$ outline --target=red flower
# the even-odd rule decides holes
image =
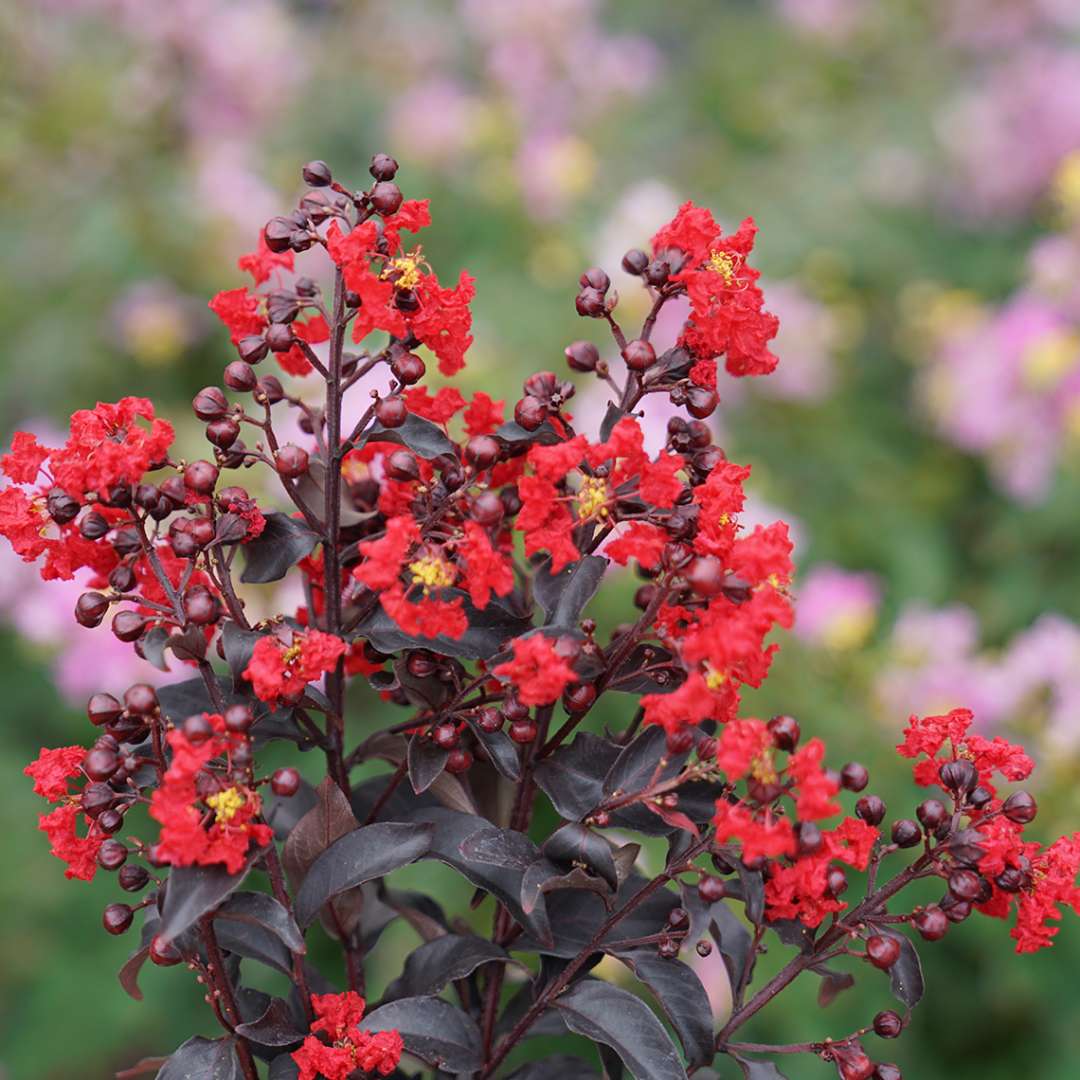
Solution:
[[[34,436],[26,432],[18,431],[13,436],[12,449],[10,453],[0,458],[0,468],[11,479],[17,483],[29,484],[35,482],[43,462],[49,457],[50,451],[39,444]]]
[[[513,570],[508,560],[493,547],[487,534],[481,526],[471,520],[464,523],[465,537],[458,545],[458,552],[465,562],[464,580],[467,585],[473,604],[481,609],[487,606],[492,592],[503,597],[512,591],[514,582]]]
[[[152,795],[149,813],[162,827],[156,851],[162,860],[173,866],[209,865],[222,864],[229,873],[237,873],[244,867],[251,845],[264,846],[272,840],[272,831],[269,826],[256,820],[261,812],[261,798],[254,789],[217,778],[207,767],[214,758],[228,756],[243,740],[242,736],[228,733],[221,715],[203,714],[214,729],[214,736],[194,745],[179,728],[170,731],[166,738],[174,755],[160,785]]]
[[[538,476],[523,476],[517,485],[522,504],[513,528],[524,533],[526,555],[532,555],[548,551],[551,557],[551,572],[556,573],[580,557],[571,535],[574,523],[554,484]]]
[[[67,863],[65,878],[92,881],[97,868],[97,855],[105,838],[104,834],[97,832],[95,824],[88,818],[89,830],[86,836],[80,837],[76,831],[81,808],[75,803],[68,803],[58,806],[48,814],[39,816],[39,828],[49,837],[52,854]]]
[[[82,764],[86,756],[86,749],[80,746],[70,746],[51,749],[42,748],[37,759],[23,770],[24,774],[34,779],[34,792],[52,802],[59,801],[69,794],[68,780],[82,775]]]
[[[444,425],[459,411],[466,407],[465,399],[457,389],[445,387],[438,390],[435,396],[431,397],[426,386],[419,386],[406,389],[403,395],[409,411],[435,423]]]
[[[727,369],[732,375],[768,374],[778,362],[767,346],[778,330],[778,319],[763,309],[764,298],[757,284],[760,273],[745,262],[752,249],[756,230],[752,217],[744,220],[735,234],[725,238],[709,211],[688,202],[682,206],[673,220],[653,237],[654,254],[667,259],[675,272],[671,278],[684,284],[691,303],[691,314],[679,342],[689,348],[700,361],[724,355]],[[679,256],[672,256],[669,249],[678,249]]]
[[[493,433],[504,422],[504,401],[495,401],[482,391],[477,391],[463,414],[466,433],[470,436]]]
[[[244,287],[220,292],[213,297],[208,305],[230,332],[231,339],[234,344],[247,336],[261,335],[267,327],[267,321],[259,312],[259,300]]]
[[[970,709],[954,709],[948,714],[921,718],[911,717],[902,742],[896,749],[902,756],[910,758],[927,757],[915,765],[913,771],[916,782],[923,786],[940,784],[939,773],[941,765],[949,760],[966,759],[971,761],[978,773],[978,782],[992,793],[996,791],[992,779],[996,772],[1009,781],[1026,780],[1035,764],[1022,748],[999,737],[989,740],[981,736],[967,733],[974,719]],[[948,742],[950,751],[941,756]]]
[[[302,694],[305,686],[333,669],[346,649],[345,643],[338,637],[314,629],[292,635],[291,643],[287,644],[273,634],[264,636],[256,642],[250,662],[243,675],[251,682],[257,697],[264,701],[275,702],[280,699],[298,699]]]
[[[748,772],[769,771],[771,779],[776,779],[769,752],[772,745],[772,737],[765,723],[756,719],[734,719],[725,724],[718,737],[716,752],[716,762],[731,783],[745,777]]]
[[[839,790],[839,783],[828,776],[822,766],[825,753],[824,743],[817,737],[802,745],[792,755],[788,763],[787,774],[793,782],[796,795],[796,812],[800,821],[814,821],[835,815],[841,808],[833,799]]]
[[[607,543],[603,548],[603,553],[621,565],[625,565],[633,557],[644,569],[652,569],[659,565],[662,552],[668,541],[668,534],[657,526],[644,522],[635,522],[623,527],[615,539]]]
[[[787,818],[777,816],[767,809],[757,816],[744,806],[721,799],[717,801],[714,822],[717,842],[723,843],[734,838],[742,842],[742,857],[744,861],[752,861],[760,857],[771,858],[794,854],[796,846],[793,827]]]
[[[299,1080],[346,1080],[358,1070],[383,1076],[391,1075],[399,1062],[405,1044],[396,1030],[373,1032],[360,1030],[358,1026],[365,1009],[365,1000],[352,991],[340,994],[312,995],[311,1001],[316,1017],[302,1046],[291,1055],[299,1070]],[[322,1032],[330,1041],[330,1045],[322,1041],[316,1033]]]
[[[400,628],[410,635],[434,638],[440,635],[453,639],[461,638],[468,628],[468,621],[463,609],[463,600],[459,597],[449,601],[426,598],[418,600],[408,600],[404,586],[398,582],[380,595],[380,603],[386,612]]]
[[[377,540],[362,542],[357,549],[363,561],[353,569],[353,576],[371,589],[376,591],[387,589],[396,583],[407,555],[415,543],[419,541],[419,530],[412,516],[402,515],[387,519],[384,535]]]
[[[294,266],[294,253],[290,250],[278,253],[273,252],[267,247],[264,233],[260,231],[256,250],[240,257],[237,262],[238,269],[252,273],[253,284],[257,286],[267,281],[275,270],[282,269],[291,271]]]
[[[657,507],[671,508],[685,487],[676,475],[685,468],[684,460],[678,455],[661,453],[655,462],[644,461],[641,465],[639,490],[642,498],[647,502]]]
[[[534,634],[526,638],[515,639],[512,644],[513,658],[493,668],[493,674],[509,681],[516,689],[519,700],[525,705],[547,705],[555,702],[569,683],[576,681],[576,675],[564,657],[560,655],[553,640],[540,634]]]
[[[474,279],[462,270],[457,287],[451,289],[441,287],[434,275],[423,278],[417,290],[420,297],[420,309],[412,318],[412,331],[437,357],[439,370],[443,375],[452,376],[465,366],[465,353],[473,341],[470,331],[472,318],[469,304],[475,295]]]

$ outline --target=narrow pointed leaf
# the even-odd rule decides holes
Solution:
[[[240,1080],[241,1072],[232,1038],[207,1039],[196,1035],[184,1043],[171,1055],[157,1075],[157,1080]]]
[[[313,862],[296,895],[294,907],[297,921],[302,928],[308,926],[326,901],[349,889],[411,863],[429,851],[433,830],[432,826],[410,823],[376,823],[352,831],[336,841]]]
[[[245,878],[248,868],[237,874],[229,874],[221,865],[205,866],[178,867],[173,869],[167,883],[159,933],[165,940],[172,940],[194,925],[204,915],[213,910],[238,888]]]
[[[396,1030],[400,1032],[407,1051],[429,1064],[450,1073],[470,1073],[482,1067],[481,1033],[474,1020],[460,1009],[444,1000],[433,996],[417,996],[390,1002],[375,1009],[360,1021],[361,1029],[371,1031]]]
[[[245,583],[268,583],[282,579],[288,570],[312,551],[319,541],[319,536],[301,521],[279,512],[270,512],[265,515],[266,523],[263,532],[242,546],[247,561],[240,580]]]

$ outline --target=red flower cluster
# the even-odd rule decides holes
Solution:
[[[137,483],[147,471],[163,466],[174,435],[172,425],[156,417],[150,400],[128,397],[114,404],[100,403],[92,410],[81,410],[72,415],[69,440],[59,449],[43,448],[31,434],[16,432],[11,452],[0,459],[0,468],[14,483],[0,491],[0,532],[24,560],[31,563],[44,555],[42,578],[70,580],[79,568],[90,567],[103,576],[118,562],[115,553],[106,545],[98,545],[82,533],[75,521],[85,504],[98,515],[106,529],[124,514],[109,503],[114,490]]]
[[[307,685],[335,668],[339,659],[346,652],[346,645],[340,638],[314,629],[299,632],[280,631],[284,635],[270,634],[260,637],[255,644],[252,656],[243,674],[251,683],[256,696],[262,701],[274,703],[282,700],[296,702],[301,698]]]
[[[540,634],[534,634],[528,637],[515,639],[513,643],[513,658],[493,668],[493,674],[509,681],[514,687],[518,700],[524,705],[530,706],[551,704],[557,700],[567,686],[577,678],[572,667],[558,650],[557,642]]]
[[[346,1080],[359,1071],[367,1075],[389,1076],[400,1060],[404,1045],[400,1034],[394,1030],[374,1032],[359,1029],[358,1025],[365,1011],[366,1003],[362,996],[352,991],[339,994],[312,995],[311,1002],[316,1017],[302,1046],[291,1055],[299,1070],[299,1080]],[[330,1040],[329,1045],[317,1036],[320,1032]]]
[[[727,370],[734,375],[764,375],[775,369],[778,360],[767,347],[779,329],[778,318],[764,310],[764,297],[757,283],[761,273],[747,265],[757,229],[751,217],[745,220],[734,234],[725,238],[709,210],[687,202],[680,208],[675,218],[656,233],[652,240],[654,257],[667,261],[672,270],[671,279],[683,283],[691,303],[691,316],[679,341],[699,360],[692,378],[700,385],[715,386],[715,360],[723,354]]]
[[[382,330],[401,340],[412,338],[427,346],[437,357],[441,373],[452,376],[464,366],[464,354],[472,343],[470,302],[475,294],[473,279],[463,271],[455,288],[443,288],[424,260],[421,247],[406,252],[399,237],[402,231],[417,233],[431,223],[428,200],[402,202],[396,213],[383,217],[381,234],[374,221],[367,220],[345,235],[337,222],[332,223],[327,234],[327,250],[344,275],[345,285],[357,296],[359,310],[353,324],[353,341],[360,342],[373,330]]]
[[[1017,952],[1033,952],[1050,944],[1058,929],[1049,922],[1060,920],[1062,905],[1080,913],[1080,890],[1075,886],[1080,867],[1080,833],[1061,837],[1047,847],[1023,839],[1024,828],[1036,815],[1031,797],[999,799],[992,779],[996,773],[1009,782],[1026,780],[1034,764],[1022,748],[999,737],[990,740],[969,731],[975,717],[968,709],[956,709],[945,715],[911,718],[898,751],[907,758],[926,757],[914,766],[915,780],[922,785],[939,785],[960,799],[977,790],[985,793],[968,813],[982,852],[977,868],[990,887],[990,895],[982,898],[978,909],[991,916],[1006,918],[1015,906],[1017,919],[1011,935],[1017,943]],[[970,770],[945,767],[952,763],[970,763]]]
[[[106,835],[98,827],[93,817],[83,811],[81,794],[71,792],[69,780],[83,776],[82,765],[87,753],[82,746],[71,746],[52,749],[42,749],[37,760],[24,768],[24,774],[33,778],[35,793],[58,805],[49,813],[39,817],[39,828],[49,837],[52,854],[67,863],[65,877],[91,881],[97,869],[96,858]],[[86,836],[80,836],[77,831],[80,817],[85,820],[88,830]]]
[[[222,716],[215,714],[203,714],[209,729],[200,733],[206,736],[195,742],[182,728],[169,731],[167,740],[172,752],[172,760],[151,800],[149,814],[162,825],[155,856],[161,861],[176,866],[223,864],[228,873],[238,873],[244,866],[251,846],[263,847],[272,839],[272,828],[257,820],[261,812],[260,794],[224,771],[219,775],[209,767],[215,758],[224,758],[227,767],[232,752],[246,741],[244,736],[227,731]]]

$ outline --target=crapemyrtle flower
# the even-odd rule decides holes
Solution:
[[[347,1080],[359,1071],[366,1075],[388,1077],[396,1068],[403,1050],[403,1040],[396,1030],[369,1032],[358,1027],[365,1010],[365,999],[352,991],[339,994],[312,995],[311,1000],[315,1017],[300,1049],[292,1053],[292,1059],[299,1068],[299,1080]],[[330,1041],[324,1042],[320,1035]]]

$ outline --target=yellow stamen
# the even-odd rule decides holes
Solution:
[[[750,772],[755,780],[763,784],[771,784],[777,781],[778,775],[767,751],[752,761]]]
[[[414,289],[420,280],[421,249],[418,247],[414,252],[392,259],[380,276],[385,279],[392,278],[396,289],[407,290]]]
[[[302,648],[301,644],[297,643],[289,647],[282,655],[282,660],[283,664],[288,665],[298,658],[299,658],[302,652]]]
[[[425,592],[433,588],[447,587],[453,584],[455,575],[453,570],[443,559],[433,556],[425,556],[409,564],[409,569],[412,575],[414,584],[423,584]]]
[[[604,479],[596,477],[585,477],[577,494],[579,517],[582,521],[593,516],[606,517],[609,512],[607,506],[609,496],[607,484]]]
[[[724,251],[715,251],[710,254],[709,264],[710,268],[722,276],[726,285],[730,286],[734,283],[736,270],[738,265],[736,256]]]
[[[708,668],[705,678],[706,685],[711,690],[716,691],[727,681],[727,677],[724,673]]]
[[[231,787],[218,793],[208,796],[205,801],[215,813],[215,818],[218,823],[228,823],[245,804],[245,798],[238,788]]]

